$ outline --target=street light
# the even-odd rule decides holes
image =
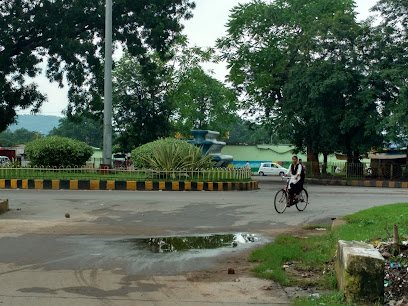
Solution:
[[[104,85],[104,123],[103,146],[103,163],[105,167],[111,167],[112,163],[112,0],[106,0],[105,32],[105,62]]]

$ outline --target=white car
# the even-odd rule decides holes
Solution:
[[[259,168],[258,173],[259,176],[270,175],[279,175],[281,176],[287,173],[288,169],[285,168],[276,163],[271,162],[267,162],[265,163],[261,163]]]
[[[10,163],[10,159],[6,156],[0,156],[0,166],[6,166]]]

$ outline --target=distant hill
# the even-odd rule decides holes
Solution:
[[[18,124],[10,125],[8,128],[9,130],[14,131],[18,129],[24,128],[30,131],[40,132],[41,134],[46,135],[55,127],[57,127],[61,118],[57,116],[43,115],[19,115],[17,119]]]

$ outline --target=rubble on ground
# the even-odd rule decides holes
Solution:
[[[378,243],[377,248],[385,260],[384,279],[384,304],[392,306],[401,305],[408,305],[408,237],[405,237],[397,251],[392,241]]]

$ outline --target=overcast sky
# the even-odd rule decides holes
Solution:
[[[188,37],[191,45],[196,45],[202,47],[214,46],[215,40],[221,37],[225,34],[225,25],[228,21],[229,11],[236,5],[240,3],[251,2],[248,0],[195,0],[196,6],[193,18],[184,22],[185,26],[184,32]],[[48,102],[43,104],[41,110],[41,114],[48,115],[62,116],[61,112],[67,107],[67,89],[66,85],[63,89],[58,88],[57,84],[51,83],[44,77],[38,77],[34,80],[39,86],[41,91],[48,95]],[[358,19],[365,19],[369,14],[369,9],[377,2],[374,0],[356,0],[357,10],[359,14]],[[215,73],[215,77],[222,81],[227,73],[225,65],[221,65],[205,67],[207,69],[211,68]],[[30,113],[28,110],[18,112],[22,114]]]

